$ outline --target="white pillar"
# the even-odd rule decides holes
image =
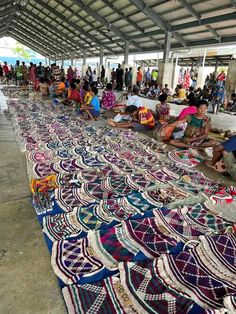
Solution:
[[[100,48],[100,63],[99,61],[100,68],[103,64],[104,50],[102,46]]]
[[[204,72],[205,61],[207,50],[208,49],[205,49],[203,58],[202,65],[203,66],[199,67],[198,71],[197,86],[195,87],[198,87],[203,88],[205,81],[205,76],[203,72]]]
[[[167,84],[170,86],[171,86],[172,80],[172,72],[173,66],[169,61],[170,49],[172,32],[167,31],[165,35],[165,42],[163,58],[163,65],[160,64],[159,68],[158,66],[158,75],[159,77],[158,82],[161,82],[163,87],[166,83]]]
[[[85,76],[87,68],[86,65],[86,56],[87,52],[85,48],[83,51],[83,56],[82,71],[82,76]]]
[[[173,65],[172,78],[172,82],[171,86],[173,90],[174,89],[178,83],[178,73],[179,69],[178,64],[178,53],[176,56],[175,64]]]
[[[129,50],[129,41],[125,41],[125,45],[124,58],[124,65],[127,66],[128,66],[128,62]]]

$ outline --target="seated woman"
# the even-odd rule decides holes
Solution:
[[[181,99],[185,99],[186,97],[186,90],[181,86],[183,85],[179,85],[179,88],[177,93],[177,97]]]
[[[116,102],[116,97],[113,90],[112,85],[112,83],[107,83],[106,88],[103,92],[102,97],[101,105],[103,109],[111,109],[115,106]]]
[[[197,109],[197,113],[195,114],[186,116],[186,118],[182,120],[179,120],[173,123],[168,125],[168,127],[176,127],[183,123],[187,122],[187,126],[185,130],[183,138],[179,139],[172,139],[169,143],[174,146],[184,148],[197,147],[202,148],[211,147],[215,145],[216,141],[211,139],[207,139],[208,134],[211,126],[211,122],[210,118],[206,115],[208,107],[208,103],[204,100],[200,100],[196,105]]]
[[[63,78],[62,77],[61,82],[58,83],[57,95],[60,96],[64,96],[66,91],[65,78]]]
[[[80,95],[77,89],[76,90],[76,85],[73,83],[71,83],[69,88],[68,91],[67,99],[65,104],[68,105],[72,105],[73,103],[73,102],[77,104],[81,103],[81,100]]]
[[[233,93],[231,96],[231,100],[227,105],[227,106],[226,110],[232,112],[236,112],[236,93]]]
[[[83,114],[85,112],[89,117],[92,120],[97,120],[97,118],[100,114],[100,102],[97,95],[98,94],[98,90],[97,87],[93,86],[91,89],[91,94],[92,98],[89,104],[82,104],[80,108],[80,110]]]
[[[183,120],[189,115],[196,114],[197,112],[197,108],[196,106],[197,102],[196,98],[189,98],[189,105],[188,107],[183,109],[180,113],[178,117],[178,120]]]
[[[139,107],[138,109],[135,105],[131,105],[126,107],[125,113],[131,117],[133,121],[121,122],[116,122],[112,119],[108,119],[108,124],[114,127],[121,128],[130,128],[134,130],[135,131],[144,131],[153,130],[155,126],[155,120],[152,113],[148,108],[144,107]]]
[[[211,160],[209,161],[205,161],[205,164],[209,166],[214,167],[218,161],[220,161],[223,157],[223,161],[225,168],[230,175],[232,179],[236,181],[236,135],[233,135],[231,138],[223,143],[214,146],[213,149],[213,156]]]
[[[158,104],[156,105],[157,119],[161,122],[166,122],[168,119],[169,121],[170,107],[166,102],[167,98],[167,94],[161,94],[159,97],[160,104]]]

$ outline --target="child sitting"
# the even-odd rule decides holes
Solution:
[[[41,96],[44,97],[48,95],[48,85],[45,80],[44,78],[40,78],[39,89]]]
[[[100,114],[100,103],[99,99],[97,95],[98,94],[98,90],[97,87],[93,86],[91,89],[91,93],[92,99],[91,99],[89,104],[85,103],[86,104],[82,104],[80,110],[83,112],[81,113],[85,112],[89,116],[91,120],[97,120],[97,118]]]
[[[168,119],[169,121],[170,107],[166,102],[167,98],[167,94],[161,94],[159,97],[160,104],[157,104],[156,107],[157,116],[158,120],[162,122],[166,122]]]
[[[58,83],[57,95],[59,96],[63,96],[65,95],[66,87],[65,82],[65,78],[62,78],[60,83]]]
[[[73,83],[71,83],[69,88],[68,91],[67,99],[65,104],[68,105],[73,105],[73,103],[79,104],[80,102],[81,104],[81,100],[80,95],[77,89],[76,90],[76,85]]]
[[[49,93],[51,98],[53,98],[57,97],[57,82],[54,78],[51,82],[50,86],[49,87]]]

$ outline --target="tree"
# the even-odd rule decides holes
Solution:
[[[26,60],[30,60],[30,53],[25,50],[24,46],[19,43],[16,43],[16,47],[11,49],[13,50],[12,51],[17,57],[22,58]]]

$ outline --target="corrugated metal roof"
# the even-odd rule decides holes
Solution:
[[[166,31],[172,32],[171,49],[178,49],[185,47],[206,46],[224,43],[234,43],[236,39],[236,0],[223,0],[219,1],[211,0],[172,0],[168,1],[156,0],[62,0],[21,0],[9,1],[2,0],[0,4],[0,21],[1,27],[0,36],[10,36],[46,56],[61,58],[68,58],[73,52],[73,56],[81,57],[85,49],[88,56],[98,56],[102,46],[105,55],[123,54],[125,41],[130,41],[130,53],[141,52],[162,51]]]

